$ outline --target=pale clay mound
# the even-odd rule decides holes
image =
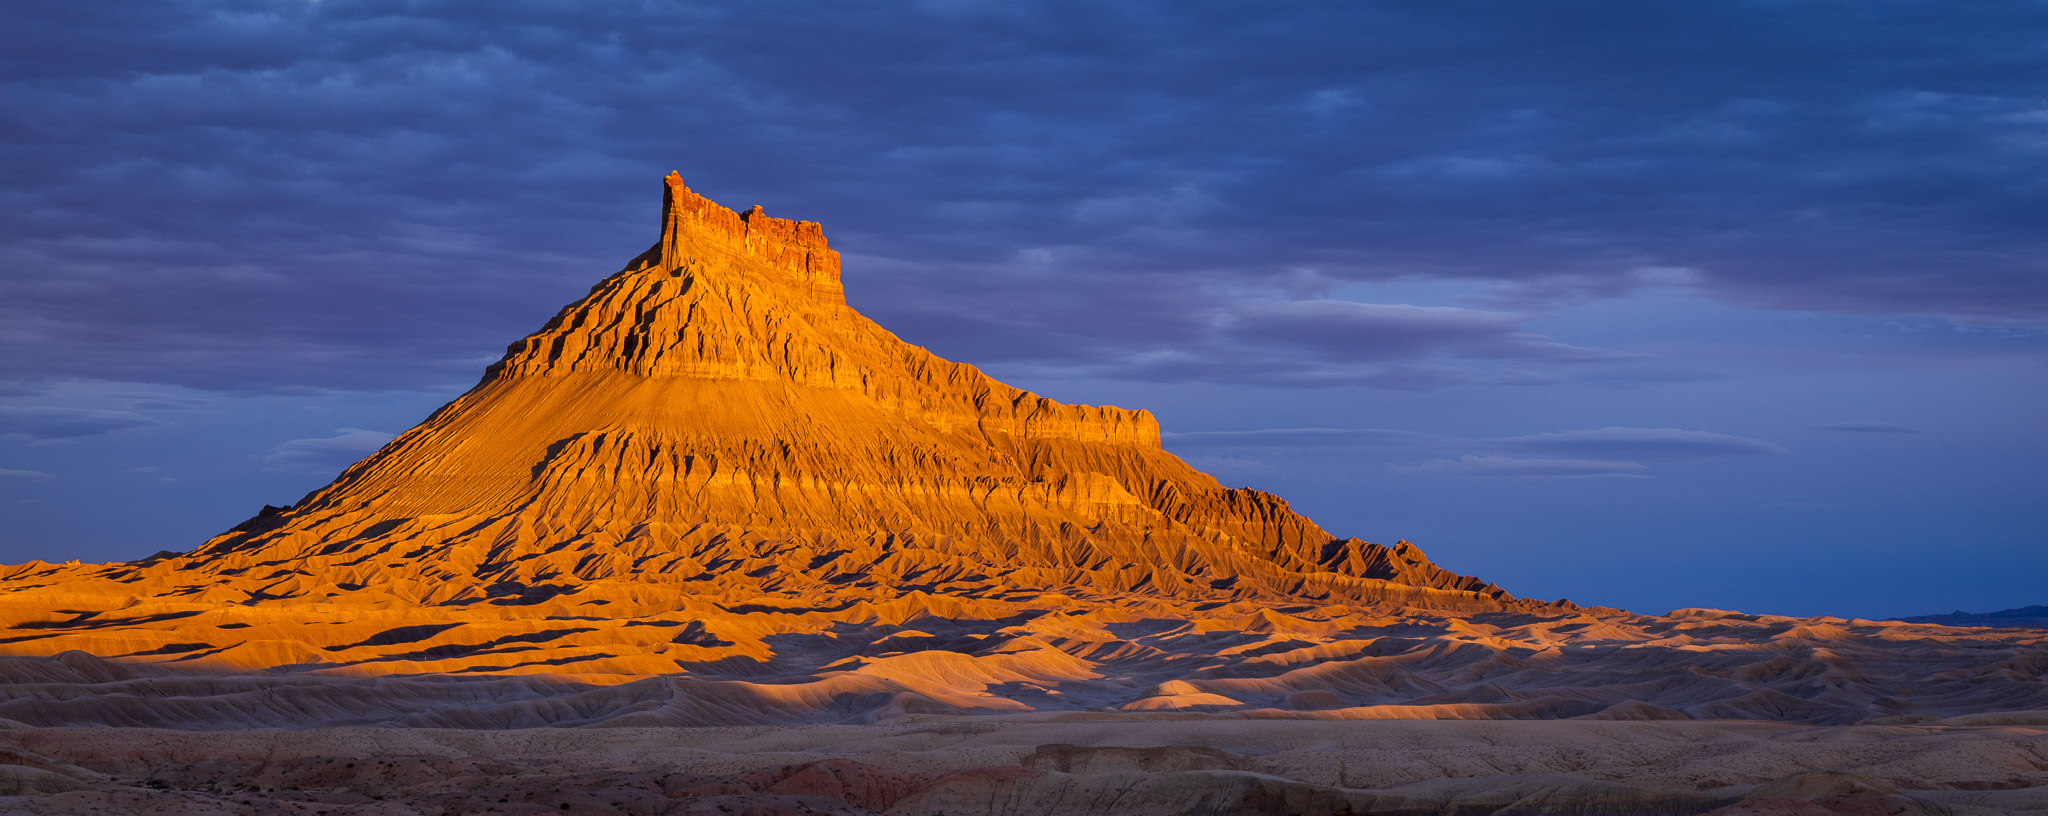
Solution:
[[[2039,807],[2039,727],[2048,722],[2048,632],[1684,610],[1663,617],[1523,599],[1432,564],[1416,547],[1335,538],[1267,493],[1226,488],[1162,450],[1149,413],[1053,403],[903,342],[844,305],[836,260],[815,224],[735,213],[694,195],[673,175],[665,184],[662,240],[494,364],[477,387],[291,508],[270,510],[193,551],[123,564],[0,566],[0,725],[0,793],[0,812],[455,813],[459,812],[844,813],[1705,813],[1991,812]],[[237,729],[402,726],[452,731],[241,732]],[[293,796],[192,788],[233,784],[321,791]],[[608,726],[599,732],[477,732],[546,726]],[[101,726],[165,728],[216,734],[89,730]]]
[[[1849,727],[1727,722],[1309,722],[1105,719],[1031,720],[979,717],[883,725],[507,731],[368,729],[206,732],[25,728],[0,732],[0,813],[47,814],[505,814],[893,814],[922,816],[1387,814],[1408,816],[1542,814],[1824,816],[1857,814],[1973,816],[2048,812],[2048,719],[2030,727],[1938,725]]]

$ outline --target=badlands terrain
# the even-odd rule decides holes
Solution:
[[[1684,611],[1659,616],[1527,599],[1434,564],[1417,547],[1333,536],[1267,493],[1225,487],[1160,448],[1158,425],[1146,411],[1058,404],[907,344],[845,305],[837,258],[817,225],[720,207],[667,178],[660,240],[493,364],[476,387],[290,508],[271,508],[192,550],[121,563],[0,566],[0,812],[43,813],[1161,813],[2048,813],[2048,630]]]

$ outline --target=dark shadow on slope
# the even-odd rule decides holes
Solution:
[[[438,634],[465,625],[460,622],[441,624],[428,624],[399,627],[383,631],[356,643],[344,645],[326,647],[327,652],[338,652],[365,646],[386,646],[417,642],[428,639]]]
[[[12,628],[19,629],[36,630],[40,629],[73,631],[96,630],[135,626],[190,617],[200,614],[199,610],[189,610],[123,618],[99,618],[100,612],[83,612],[68,620],[32,621],[21,623]]]

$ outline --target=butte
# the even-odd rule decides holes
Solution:
[[[2048,813],[2048,630],[1757,615],[1694,608],[1657,616],[1523,599],[1433,565],[1417,549],[1334,537],[1268,493],[1227,488],[1161,449],[1156,421],[1143,411],[1058,404],[902,341],[845,305],[837,260],[817,224],[728,211],[667,178],[660,240],[489,367],[478,385],[296,505],[266,511],[192,551],[125,563],[0,566],[0,812],[382,813],[859,814],[1684,814]]]
[[[1748,719],[1830,723],[1887,722],[2048,708],[2039,637],[1920,624],[1681,610],[1661,617],[1516,598],[1483,581],[1439,568],[1406,542],[1387,547],[1332,535],[1265,492],[1227,488],[1160,448],[1157,422],[1145,411],[1063,404],[1007,385],[899,339],[845,304],[838,259],[816,224],[734,212],[694,194],[673,174],[664,182],[659,240],[492,364],[476,386],[294,506],[266,511],[191,551],[116,563],[0,566],[0,726],[145,725],[197,729],[383,724],[468,728],[859,723],[969,714],[1051,717],[1209,716],[1272,719]]]
[[[1157,421],[1146,411],[1064,404],[1002,383],[898,338],[845,303],[838,260],[817,223],[735,212],[695,194],[673,173],[663,181],[660,239],[493,363],[476,386],[294,506],[270,509],[190,552],[113,565],[28,564],[4,569],[6,623],[40,625],[49,636],[15,641],[14,653],[136,654],[225,669],[517,672],[535,667],[502,658],[532,620],[607,620],[604,656],[539,667],[618,682],[727,658],[773,659],[772,631],[732,623],[735,609],[829,617],[842,624],[932,616],[998,619],[1117,607],[1146,618],[1234,604],[1479,611],[1545,607],[1436,566],[1406,541],[1391,547],[1331,535],[1269,493],[1226,487],[1162,449]],[[485,649],[381,649],[459,627],[515,639]],[[613,623],[675,614],[689,620],[622,639]],[[213,627],[248,625],[231,639]]]

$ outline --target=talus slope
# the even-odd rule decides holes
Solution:
[[[190,551],[126,564],[0,567],[0,623],[76,633],[23,638],[21,651],[47,654],[59,644],[104,655],[177,647],[172,653],[241,668],[337,665],[402,623],[520,618],[513,608],[620,619],[685,610],[788,609],[857,617],[906,603],[974,617],[1116,598],[1218,603],[1282,601],[1467,612],[1543,607],[1434,565],[1412,545],[1383,546],[1331,535],[1266,492],[1227,488],[1160,448],[1157,422],[1144,410],[1059,404],[901,340],[845,304],[838,258],[817,224],[731,211],[692,192],[673,174],[664,181],[660,239],[490,366],[478,385],[296,505],[266,512]],[[159,636],[179,618],[234,606],[357,620],[378,609],[382,630],[354,623],[224,646],[224,637]],[[622,644],[617,671],[627,676],[667,672],[683,647],[772,655],[761,633],[658,646]],[[496,672],[497,662],[464,659],[453,668]]]
[[[946,361],[893,335],[845,305],[837,261],[817,224],[733,212],[694,194],[673,174],[665,181],[662,240],[536,333],[514,344],[477,387],[289,511],[220,537],[182,559],[217,574],[285,559],[309,575],[261,589],[271,596],[297,595],[317,583],[381,588],[406,601],[433,603],[477,598],[512,588],[617,580],[682,585],[707,581],[753,593],[853,584],[889,588],[1057,589],[1072,586],[1166,594],[1268,595],[1470,609],[1496,608],[1505,595],[1484,582],[1436,568],[1411,546],[1386,547],[1332,536],[1267,493],[1227,489],[1160,448],[1157,422],[1145,411],[1063,404],[995,381],[971,365]]]
[[[835,256],[816,225],[728,211],[670,179],[659,241],[507,353],[474,388],[292,508],[267,512],[192,551],[128,563],[0,566],[0,725],[214,728],[373,724],[462,728],[751,725],[881,721],[1002,712],[1021,717],[1340,719],[1751,719],[1908,724],[1982,715],[1984,725],[2033,723],[2048,708],[2048,657],[2039,632],[1689,610],[1656,617],[1527,601],[1432,565],[1417,549],[1335,538],[1266,493],[1228,489],[1159,448],[1156,422],[1142,411],[1057,404],[901,341],[845,305]]]

